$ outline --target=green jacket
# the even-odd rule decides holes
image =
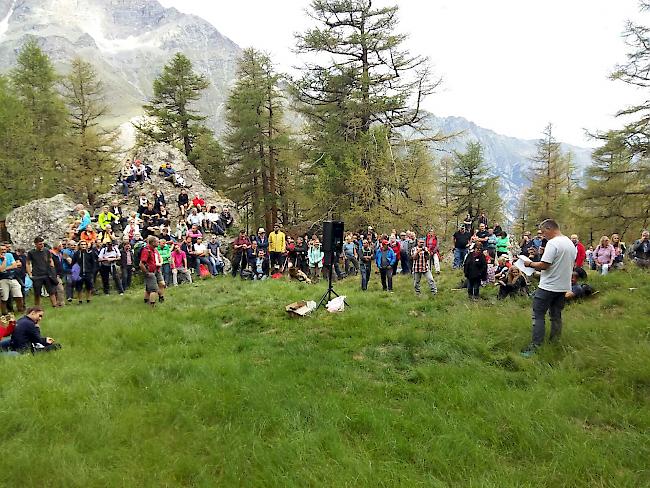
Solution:
[[[158,250],[162,259],[162,263],[164,264],[168,264],[170,263],[171,255],[171,247],[167,244],[163,245],[165,246],[158,246]]]
[[[510,246],[510,241],[508,236],[504,237],[498,237],[496,241],[496,248],[497,252],[504,252],[502,253],[508,252],[509,244]]]

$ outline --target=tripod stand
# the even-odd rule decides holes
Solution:
[[[328,271],[328,289],[323,295],[321,299],[316,308],[317,309],[326,304],[332,299],[332,295],[339,297],[338,293],[334,289],[332,285],[332,275],[334,271],[334,264],[335,260],[338,260],[338,254],[335,252],[331,252],[331,256],[325,256],[326,268]],[[344,300],[345,305],[349,306],[349,304]]]

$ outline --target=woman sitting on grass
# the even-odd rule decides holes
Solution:
[[[527,282],[525,277],[516,266],[511,266],[507,273],[507,277],[503,280],[499,281],[500,288],[499,289],[498,299],[503,299],[509,296],[525,295],[527,292]]]

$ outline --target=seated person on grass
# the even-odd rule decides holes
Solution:
[[[26,315],[19,319],[16,323],[16,327],[12,334],[10,345],[11,350],[19,352],[26,352],[30,351],[37,352],[43,352],[60,349],[61,345],[57,343],[51,337],[42,337],[40,331],[40,321],[42,320],[44,313],[43,309],[39,307],[33,307],[28,309]]]
[[[527,282],[525,277],[516,266],[512,266],[507,272],[506,278],[498,281],[499,286],[500,285],[498,297],[500,300],[509,296],[527,295]]]
[[[579,278],[579,273],[574,271],[571,277],[571,291],[565,292],[565,299],[569,300],[573,300],[582,298],[596,294],[596,293],[590,285],[586,284],[582,284],[578,282]]]

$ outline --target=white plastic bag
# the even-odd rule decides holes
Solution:
[[[341,312],[345,311],[344,310],[345,304],[345,300],[346,296],[339,296],[328,302],[326,306],[327,310],[332,313]]]

